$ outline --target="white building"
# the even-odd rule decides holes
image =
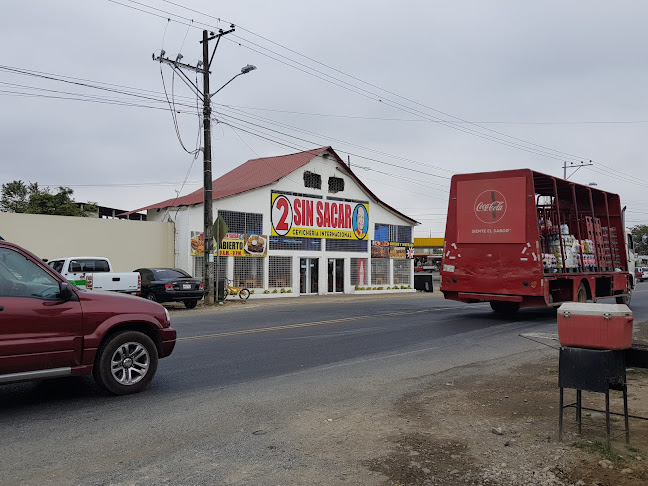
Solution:
[[[383,291],[413,287],[413,247],[412,227],[418,223],[378,199],[360,180],[329,146],[306,152],[251,160],[213,181],[213,211],[215,220],[219,214],[227,224],[230,235],[222,244],[217,264],[219,280],[225,277],[260,294],[325,294],[337,292],[349,293],[379,287]],[[176,266],[202,279],[204,261],[197,235],[203,230],[203,189],[188,195],[145,207],[148,221],[174,221],[176,230]]]

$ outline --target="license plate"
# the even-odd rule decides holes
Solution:
[[[455,267],[454,265],[450,265],[444,264],[443,266],[443,270],[446,272],[453,272],[455,271]]]
[[[192,285],[190,284],[183,284],[182,286],[183,290],[190,290],[192,287]]]

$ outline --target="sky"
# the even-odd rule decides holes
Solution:
[[[568,179],[621,195],[628,227],[648,223],[648,168],[644,148],[648,135],[648,64],[646,60],[648,3],[636,1],[410,1],[397,4],[385,1],[179,0],[15,0],[3,2],[0,30],[0,144],[1,149],[0,184],[16,180],[73,188],[75,199],[129,211],[202,188],[202,154],[194,151],[202,145],[196,97],[170,66],[152,60],[164,49],[166,56],[193,65],[202,57],[202,30],[236,29],[221,39],[211,67],[212,93],[250,63],[258,69],[236,78],[213,98],[212,152],[214,179],[250,159],[331,146],[381,200],[421,223],[414,231],[414,237],[443,237],[451,175],[461,173],[526,168],[561,177],[566,163]]]

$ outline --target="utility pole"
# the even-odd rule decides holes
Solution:
[[[204,223],[203,227],[204,243],[204,258],[203,277],[205,296],[204,295],[205,305],[214,305],[214,262],[217,270],[218,254],[214,255],[213,214],[212,164],[211,143],[211,97],[209,84],[210,66],[221,37],[235,31],[233,24],[228,31],[219,30],[218,35],[203,29],[202,44],[202,60],[197,66],[193,66],[179,62],[182,56],[178,55],[175,61],[165,58],[165,51],[161,52],[160,56],[153,55],[153,60],[168,64],[182,76],[184,82],[203,100],[203,119],[204,139],[203,156],[204,208]],[[181,70],[186,69],[203,74],[203,87],[202,92]],[[209,48],[209,41],[216,39],[216,44],[210,59]],[[237,75],[244,74],[255,68],[248,65]],[[227,84],[235,78],[232,78]]]
[[[211,98],[209,95],[209,39],[207,30],[203,30],[203,64],[204,68],[203,73],[203,120],[204,136],[203,159],[204,194],[204,277],[205,305],[214,305],[214,262],[218,262],[218,254],[214,255],[213,250],[213,198],[212,175],[211,144]]]
[[[567,172],[567,168],[575,168],[574,172],[571,173],[569,177],[571,177],[576,171],[582,167],[592,166],[594,165],[590,159],[589,163],[580,162],[579,164],[575,164],[574,162],[570,162],[570,164],[568,167],[567,162],[564,162],[563,167],[564,173],[563,177],[566,181],[568,179]]]

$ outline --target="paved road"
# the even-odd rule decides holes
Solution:
[[[486,304],[468,305],[445,301],[437,295],[418,293],[380,297],[374,296],[307,297],[267,301],[252,298],[245,304],[234,303],[211,311],[172,310],[172,321],[181,338],[173,355],[161,361],[159,371],[150,389],[139,395],[115,398],[102,395],[90,379],[72,379],[0,387],[0,484],[251,484],[305,484],[296,479],[307,475],[322,478],[321,484],[335,484],[337,468],[354,468],[351,458],[328,459],[298,452],[309,447],[307,416],[326,417],[344,410],[389,409],[398,398],[430,382],[433,376],[444,371],[465,372],[461,367],[493,360],[521,360],[547,351],[543,345],[518,337],[523,332],[556,332],[554,311],[546,309],[526,310],[506,319],[492,313]],[[633,309],[637,321],[648,321],[648,283],[643,283],[634,296]],[[281,446],[283,454],[274,453]]]

